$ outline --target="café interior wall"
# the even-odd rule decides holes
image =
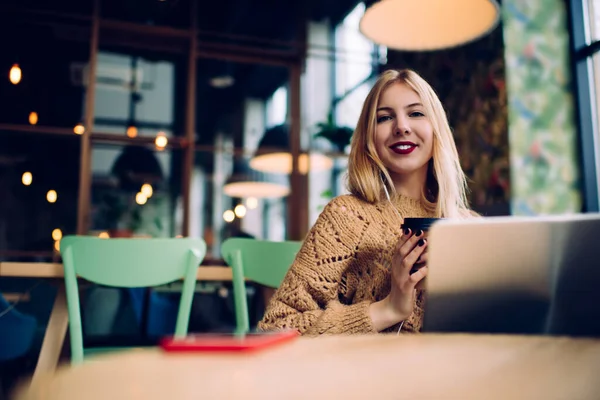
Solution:
[[[574,114],[574,102],[571,90],[571,75],[569,55],[569,37],[566,2],[559,0],[531,1],[527,0],[504,0],[502,13],[504,24],[504,35],[509,114],[510,161],[512,169],[512,211],[518,215],[553,214],[580,212],[582,204],[581,192],[578,185],[579,175],[579,163],[577,153],[577,131]]]

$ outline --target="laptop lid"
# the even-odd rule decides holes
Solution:
[[[526,217],[501,217],[481,218],[462,221],[445,220],[435,224],[429,232],[429,270],[423,332],[453,332],[557,334],[600,336],[600,214],[579,214],[566,216]]]

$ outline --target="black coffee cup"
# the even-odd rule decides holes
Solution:
[[[400,228],[404,229],[409,228],[413,233],[419,230],[426,232],[428,232],[430,228],[433,224],[442,218],[426,218],[410,217],[408,218],[404,218],[404,221]]]
[[[408,218],[404,218],[404,223],[400,226],[403,231],[408,228],[413,234],[419,230],[423,231],[422,237],[425,238],[427,237],[427,233],[430,229],[433,224],[442,218],[428,218],[410,217]],[[415,272],[425,264],[417,262],[413,267],[410,272],[411,274]],[[417,286],[417,288],[420,289],[424,287],[424,279]]]

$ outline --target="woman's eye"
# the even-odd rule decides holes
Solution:
[[[410,117],[424,117],[424,114],[422,112],[418,111],[414,111],[409,114]]]
[[[383,116],[381,116],[377,118],[377,122],[380,123],[387,121],[391,119],[391,117],[387,115]]]

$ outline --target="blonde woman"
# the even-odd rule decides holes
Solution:
[[[263,330],[294,328],[307,335],[372,333],[393,331],[419,332],[423,316],[423,291],[415,287],[427,274],[427,242],[422,231],[402,232],[401,225],[404,217],[445,217],[462,218],[471,215],[466,199],[466,181],[443,107],[432,88],[416,73],[410,70],[389,70],[382,73],[365,100],[352,140],[349,160],[348,183],[350,194],[334,198],[325,208],[308,234],[301,249],[282,284],[271,299],[259,328]],[[424,267],[411,271],[417,260]]]

